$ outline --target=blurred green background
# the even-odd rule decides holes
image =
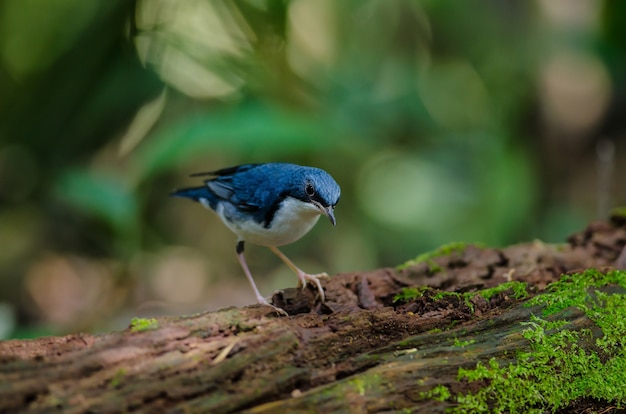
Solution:
[[[625,204],[626,108],[626,2],[590,0],[484,0],[471,2],[451,0],[242,0],[222,1],[200,0],[2,0],[0,10],[0,338],[25,337],[82,330],[96,332],[124,327],[133,316],[187,313],[256,302],[235,257],[235,236],[199,204],[167,197],[172,189],[199,183],[187,174],[250,162],[285,161],[320,167],[330,172],[342,186],[342,199],[336,210],[337,228],[322,219],[309,235],[282,250],[307,272],[351,272],[395,265],[446,242],[466,241],[498,246],[538,238],[557,243],[595,217],[605,217],[611,206]],[[268,249],[250,245],[247,259],[263,294],[296,284],[296,277]]]

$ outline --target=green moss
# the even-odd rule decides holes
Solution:
[[[452,412],[464,413],[469,412],[500,412],[539,413],[560,408],[579,398],[591,398],[608,400],[620,406],[626,402],[626,391],[623,386],[626,380],[626,353],[622,350],[611,358],[604,365],[596,352],[582,349],[578,344],[584,337],[592,334],[586,330],[576,331],[561,329],[549,334],[552,327],[549,322],[536,318],[528,329],[523,330],[523,335],[530,343],[531,351],[518,354],[517,363],[501,366],[494,358],[486,365],[478,363],[475,369],[467,370],[460,368],[458,374],[458,379],[472,381],[487,380],[488,384],[476,393],[456,396],[458,404]]]
[[[108,386],[111,388],[115,388],[119,386],[120,385],[122,380],[126,375],[126,371],[124,368],[120,368],[115,374],[111,380],[110,381]]]
[[[623,207],[617,207],[612,209],[611,212],[610,216],[613,217],[626,218],[626,206],[621,206]]]
[[[469,308],[472,313],[474,312],[474,305],[470,300],[479,292],[467,292],[462,294],[457,292],[440,291],[433,296],[433,300],[440,300],[446,297],[454,297],[461,301]]]
[[[367,374],[363,375],[360,375],[352,379],[347,384],[352,387],[360,396],[364,396],[365,394],[370,392],[371,390],[379,388],[382,382],[381,376],[378,374]]]
[[[423,297],[425,291],[426,291],[430,288],[423,286],[419,286],[417,287],[406,287],[401,289],[400,293],[396,294],[393,299],[393,303],[402,302],[409,302],[419,298]]]
[[[71,404],[66,400],[68,399],[63,399],[53,394],[49,394],[45,396],[40,396],[38,399],[38,406],[42,408],[38,410],[43,411],[51,412],[54,411],[61,411],[60,408]],[[50,408],[47,410],[44,408]]]
[[[427,399],[431,399],[441,401],[445,401],[451,397],[451,393],[447,387],[442,385],[439,385],[428,391],[419,393],[421,398]]]
[[[450,330],[456,327],[456,325],[460,324],[461,322],[461,320],[459,319],[454,319],[456,320],[452,320],[445,328],[445,329]]]
[[[157,319],[153,318],[133,318],[131,321],[130,328],[131,332],[139,332],[156,329],[160,326],[159,325]]]
[[[365,393],[365,382],[363,381],[359,378],[354,378],[356,379],[352,380],[352,384],[359,395],[363,396]]]
[[[626,272],[620,271],[615,271],[604,273],[594,269],[590,269],[584,272],[572,275],[563,275],[558,282],[550,284],[547,288],[547,293],[539,295],[527,302],[527,306],[544,305],[543,315],[545,316],[559,312],[570,307],[575,307],[580,309],[586,311],[590,303],[598,303],[594,298],[596,296],[590,296],[591,290],[597,292],[597,288],[603,287],[609,285],[614,285],[626,288]]]
[[[432,298],[433,300],[437,301],[447,297],[454,297],[460,299],[461,299],[463,295],[457,292],[441,291],[440,291],[433,295]]]
[[[472,301],[476,296],[480,296],[484,298],[488,301],[494,296],[501,293],[511,290],[514,298],[519,299],[524,298],[528,296],[527,287],[526,283],[515,281],[507,282],[492,288],[485,289],[474,292],[466,292],[461,294],[456,292],[450,292],[442,291],[433,296],[433,299],[438,300],[448,296],[452,296],[456,297],[461,301],[469,308],[471,312],[474,312],[474,305]]]
[[[476,342],[476,341],[472,339],[472,340],[461,341],[457,338],[454,338],[454,346],[457,347],[464,347],[472,344]]]
[[[464,252],[468,245],[467,243],[459,242],[454,242],[443,245],[436,249],[419,255],[414,259],[408,261],[398,266],[397,269],[402,270],[408,267],[424,262],[429,263],[429,271],[432,273],[437,273],[443,269],[432,260],[437,257],[447,256],[453,253],[460,253]]]
[[[432,296],[432,300],[437,301],[449,297],[453,297],[461,301],[469,308],[471,312],[474,312],[474,305],[472,301],[477,295],[481,296],[488,301],[495,295],[508,291],[512,291],[512,296],[516,299],[522,299],[528,297],[527,285],[526,283],[515,281],[510,281],[492,288],[480,290],[475,292],[467,292],[463,293],[443,291],[439,291]],[[422,286],[418,287],[404,287],[393,299],[393,303],[404,302],[408,302],[422,297],[430,288]]]
[[[595,338],[590,329],[573,330],[567,321],[547,321],[533,316],[530,321],[524,323],[522,334],[529,343],[529,350],[518,353],[516,363],[501,365],[494,357],[485,364],[479,362],[474,369],[458,369],[458,380],[485,381],[487,385],[474,393],[451,395],[446,400],[455,401],[458,405],[449,411],[457,413],[491,412],[534,413],[553,411],[566,406],[578,398],[602,399],[622,408],[626,403],[626,346],[626,295],[621,293],[606,293],[597,289],[610,285],[626,289],[626,272],[618,271],[603,273],[596,270],[589,270],[579,274],[562,276],[561,280],[549,286],[547,292],[530,300],[528,304],[544,306],[544,314],[552,314],[573,306],[580,310],[602,330],[602,336]],[[425,398],[440,399],[446,395],[434,388],[432,393],[425,393]],[[580,344],[595,340],[596,347],[592,349],[583,349]]]
[[[511,281],[499,285],[495,287],[478,291],[477,293],[488,301],[494,296],[501,293],[511,290],[514,298],[517,299],[523,299],[528,297],[527,284],[523,282],[515,281]]]

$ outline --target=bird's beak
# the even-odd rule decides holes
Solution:
[[[334,206],[330,206],[324,207],[321,203],[314,201],[313,200],[313,204],[320,210],[321,214],[322,214],[328,217],[332,225],[335,226],[336,224],[336,220],[334,214]]]
[[[334,206],[329,206],[325,208],[323,208],[323,212],[329,219],[332,225],[335,226],[336,224],[336,220],[334,214]]]

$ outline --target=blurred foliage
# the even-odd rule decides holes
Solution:
[[[355,271],[396,265],[450,240],[502,245],[531,238],[559,241],[595,216],[604,216],[612,205],[626,203],[623,185],[626,129],[621,119],[626,101],[625,8],[622,2],[553,0],[460,2],[452,0],[300,0],[166,1],[4,0],[0,5],[0,238],[0,333],[107,329],[127,325],[131,316],[188,312],[251,303],[255,300],[234,256],[235,239],[221,223],[198,205],[167,197],[172,188],[196,183],[187,174],[248,162],[286,161],[327,169],[343,187],[335,229],[322,222],[305,238],[283,250],[308,271]],[[249,262],[263,292],[296,284],[294,275],[265,249],[249,248]]]

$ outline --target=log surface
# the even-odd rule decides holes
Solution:
[[[458,367],[470,368],[493,357],[500,359],[529,345],[521,335],[522,323],[541,311],[504,292],[487,299],[476,295],[469,302],[451,294],[435,300],[432,293],[439,291],[464,293],[492,287],[511,280],[527,282],[532,295],[538,293],[562,274],[586,268],[619,265],[626,241],[626,221],[614,216],[610,222],[593,223],[560,246],[534,242],[498,249],[469,247],[398,270],[389,268],[365,273],[339,274],[323,282],[328,300],[323,305],[317,301],[315,289],[288,289],[274,296],[274,303],[286,309],[291,316],[281,317],[268,307],[231,308],[192,316],[158,318],[158,326],[98,335],[82,334],[0,342],[0,412],[171,412],[250,413],[347,412],[441,412],[452,403],[425,399],[419,394],[443,383],[455,392],[470,392],[472,384],[457,381]],[[425,285],[434,289],[414,301],[394,303],[393,297],[404,287]],[[581,312],[570,311],[558,316],[572,322],[576,329],[593,328],[592,324]]]

